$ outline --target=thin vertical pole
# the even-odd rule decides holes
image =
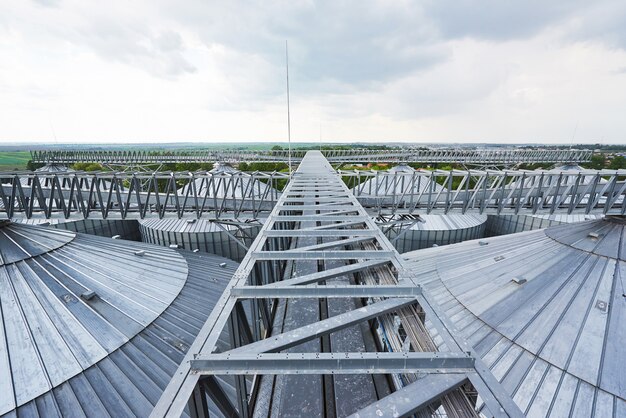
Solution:
[[[289,146],[288,159],[289,170],[290,176],[292,173],[291,150],[291,146],[290,123],[290,104],[289,85],[289,81],[288,58],[288,41],[286,39],[286,72],[287,94],[287,111],[288,133],[288,148]]]

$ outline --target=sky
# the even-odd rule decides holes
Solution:
[[[204,142],[287,141],[285,44],[288,40],[291,110],[291,137],[293,142],[384,142],[599,143],[626,143],[626,3],[622,0],[595,0],[505,1],[501,0],[353,1],[279,1],[145,0],[93,2],[74,0],[23,0],[0,2],[0,142]]]

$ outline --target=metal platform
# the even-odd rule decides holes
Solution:
[[[263,227],[152,413],[153,417],[180,416],[186,406],[192,416],[207,417],[207,399],[220,407],[223,415],[246,417],[254,415],[263,376],[310,375],[382,375],[394,390],[391,394],[378,396],[378,400],[354,412],[355,417],[407,416],[427,408],[429,414],[461,409],[468,416],[474,416],[476,408],[490,416],[508,416],[521,417],[522,413],[467,343],[458,337],[449,321],[406,268],[402,259],[349,189],[319,152],[310,151],[278,200]],[[328,298],[342,298],[358,301],[360,306],[326,318],[309,321],[287,331],[276,331],[273,320],[282,300],[316,300],[322,302]],[[377,349],[355,352],[338,352],[319,343],[319,350],[302,349],[302,344],[318,340],[356,325],[365,326],[382,336]],[[214,375],[235,375],[237,391],[236,400],[226,396]],[[232,337],[230,350],[219,352],[215,348],[219,338],[226,329]],[[340,276],[349,279],[345,284],[330,284],[329,280]],[[342,266],[327,268],[326,260],[341,260]],[[441,338],[444,343],[440,352],[436,350],[433,338]],[[436,329],[437,336],[429,335],[425,325],[426,321]]]
[[[213,173],[209,172],[153,173],[86,172],[50,173],[19,172],[15,173],[0,173],[0,218],[81,218],[104,219],[183,218],[228,219],[266,217],[282,196],[277,190],[290,179],[289,173]],[[352,170],[331,174],[343,180],[370,216],[422,213],[551,214],[591,214],[626,215],[626,170],[586,170],[575,172],[509,170],[505,171],[475,170],[389,172]],[[335,200],[331,191],[319,194],[319,202]],[[220,195],[209,197],[205,191],[221,190]],[[281,204],[289,204],[291,197],[286,197]]]
[[[364,149],[342,150],[322,150],[322,154],[332,163],[408,162],[417,163],[451,163],[471,165],[510,165],[522,163],[577,163],[591,161],[592,150],[544,149],[533,150],[519,149],[493,149],[479,150],[453,149],[427,149],[403,148],[395,150],[370,150]],[[31,158],[34,163],[53,164],[95,163],[111,166],[130,165],[134,166],[145,165],[175,163],[252,162],[289,162],[289,153],[285,150],[248,151],[233,150],[171,151],[119,151],[59,150],[57,151],[31,151]],[[294,163],[299,163],[308,151],[293,149],[291,158]]]

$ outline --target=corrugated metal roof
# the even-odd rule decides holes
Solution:
[[[421,178],[417,178],[417,181],[403,176],[393,177],[385,176],[368,180],[358,187],[362,195],[374,194],[377,190],[388,194],[395,193],[398,197],[408,193],[419,193],[428,187],[435,187],[435,191],[445,190],[439,184],[426,181]],[[419,214],[423,222],[418,222],[411,226],[411,229],[416,230],[434,231],[464,229],[471,228],[484,223],[487,221],[487,216],[480,214],[448,214],[444,215],[424,214],[426,215]],[[403,164],[388,169],[388,173],[410,174],[417,171],[410,166]]]
[[[53,174],[58,173],[69,173],[77,171],[64,165],[52,164],[47,164],[35,170],[35,172],[40,173],[49,173]]]
[[[402,165],[395,166],[388,170],[389,173],[398,173],[398,176],[394,176],[374,177],[366,181],[362,184],[354,188],[359,190],[361,195],[376,194],[377,189],[381,193],[385,193],[389,195],[394,194],[400,196],[406,194],[417,194],[427,190],[435,191],[437,192],[444,189],[441,185],[420,177],[413,179],[409,176],[399,174],[410,174],[417,171],[408,165],[400,164]]]
[[[207,254],[200,255],[181,251],[189,266],[189,275],[184,287],[174,301],[158,318],[125,344],[98,363],[47,393],[11,412],[8,416],[116,416],[148,416],[182,359],[222,293],[226,284],[236,269],[236,263],[223,258]],[[219,379],[226,394],[234,398],[235,390],[230,380]],[[226,332],[219,342],[220,350],[226,350],[229,336]],[[209,405],[211,412],[216,416],[222,416],[214,405]],[[222,262],[228,263],[224,269],[217,266]]]
[[[225,230],[237,230],[236,225],[231,225],[222,222],[219,226],[209,220],[201,219],[168,219],[148,218],[139,221],[142,226],[148,228],[165,231],[182,232],[196,233],[215,232],[222,232]],[[251,223],[249,227],[259,227],[259,223]],[[240,227],[246,225],[239,224]],[[260,221],[262,225],[263,220]]]
[[[557,173],[562,174],[560,181],[559,181],[558,177],[541,178],[542,185],[557,185],[557,183],[562,187],[569,185],[574,185],[578,181],[579,186],[591,184],[590,183],[594,180],[595,176],[591,174],[581,176],[581,172],[587,171],[583,167],[573,164],[567,164],[548,170],[547,173]],[[525,187],[529,187],[540,181],[540,177],[525,178]],[[608,181],[601,179],[599,183],[604,184]],[[520,184],[518,181],[516,184]]]
[[[526,215],[530,216],[556,222],[563,223],[576,223],[591,220],[597,219],[601,219],[604,215],[594,214],[560,214],[556,213],[554,214],[544,214]]]
[[[67,231],[55,230],[51,231],[39,228],[19,226],[3,220],[0,224],[0,266],[2,266],[43,254],[56,249],[66,244],[74,239],[75,234]]]
[[[624,262],[626,230],[624,223],[612,219],[591,221],[458,244],[404,254],[410,262],[410,270],[419,277],[460,331],[471,343],[524,412],[530,416],[626,416],[626,369],[622,366],[626,360],[626,301],[624,285],[626,266]]]
[[[178,253],[170,249],[139,243],[109,239],[23,225],[12,224],[2,227],[20,232],[22,236],[35,233],[46,236],[69,235],[75,238],[56,248],[0,266],[0,302],[1,306],[0,369],[0,414],[9,413],[18,406],[20,415],[39,410],[40,415],[52,415],[55,410],[63,412],[67,405],[73,405],[86,414],[99,416],[99,408],[104,407],[115,415],[125,415],[129,410],[146,416],[150,411],[143,406],[154,404],[201,326],[233,273],[237,264],[222,257],[206,254]],[[1,237],[0,243],[5,243],[8,238]],[[143,255],[135,255],[136,251],[144,251]],[[218,266],[225,261],[227,268]],[[90,298],[89,291],[96,294]]]
[[[226,164],[216,164],[214,169],[208,172],[215,174],[225,174],[237,177],[238,182],[224,181],[219,178],[215,178],[214,182],[210,183],[205,179],[197,179],[195,182],[198,196],[203,196],[221,198],[241,198],[245,196],[249,198],[252,196],[259,197],[266,196],[269,192],[270,186],[260,181],[253,181],[250,175],[240,171]],[[180,194],[186,195],[189,185],[187,185],[179,189]]]
[[[414,224],[410,229],[417,230],[426,230],[430,231],[451,230],[471,228],[482,224],[487,221],[487,215],[479,214],[449,214],[445,215],[425,214],[424,215],[420,214],[422,221]]]

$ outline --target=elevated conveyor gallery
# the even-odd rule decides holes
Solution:
[[[220,404],[224,413],[243,417],[294,415],[319,416],[403,416],[415,413],[476,416],[478,407],[495,416],[522,416],[520,410],[468,345],[456,335],[447,320],[405,267],[399,255],[320,152],[310,151],[294,174],[226,289],[152,413],[154,417],[179,416],[187,406],[196,416],[203,416],[207,400]],[[237,399],[223,398],[215,377],[234,375]],[[230,330],[232,349],[224,351],[215,346],[225,330]],[[435,328],[436,332],[429,333],[426,324]]]

